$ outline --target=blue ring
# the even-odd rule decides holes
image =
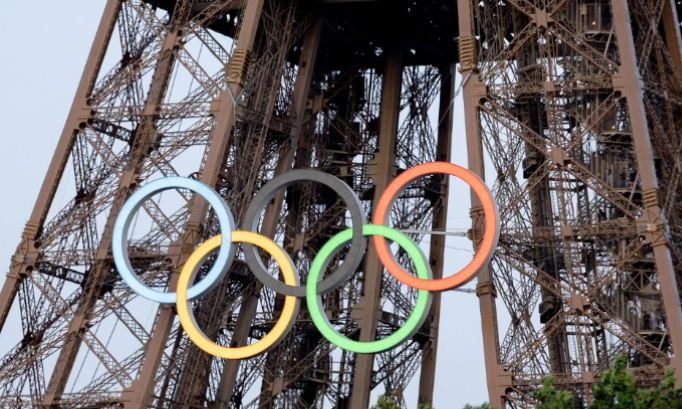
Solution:
[[[213,208],[220,224],[221,237],[227,238],[231,237],[232,228],[235,224],[229,208],[220,195],[204,183],[188,178],[172,176],[155,180],[145,185],[131,195],[126,201],[119,212],[113,229],[112,250],[114,262],[121,277],[131,289],[141,296],[153,301],[163,304],[174,304],[176,299],[176,293],[154,290],[143,283],[133,271],[128,254],[128,232],[133,216],[146,199],[161,191],[176,188],[188,189],[203,197]],[[213,266],[203,279],[189,288],[187,296],[189,300],[196,299],[219,284],[226,274],[233,260],[235,247],[229,240],[222,240],[217,257]]]

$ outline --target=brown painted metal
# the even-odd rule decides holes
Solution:
[[[281,0],[149,1],[113,0],[108,3],[58,148],[0,295],[0,330],[13,306],[19,306],[25,338],[0,361],[1,407],[89,407],[121,405],[125,407],[311,407],[330,400],[337,407],[367,407],[370,391],[381,386],[400,394],[419,370],[421,361],[420,401],[432,401],[439,312],[434,308],[429,326],[396,350],[368,357],[340,351],[320,337],[303,311],[290,336],[266,357],[227,363],[213,359],[194,347],[178,325],[172,305],[143,312],[134,294],[116,277],[110,254],[111,228],[117,212],[129,194],[146,181],[165,175],[186,175],[187,162],[179,159],[193,148],[204,149],[192,176],[216,188],[225,197],[239,222],[252,194],[271,177],[293,168],[317,168],[339,176],[356,190],[371,216],[372,204],[400,167],[449,157],[454,79],[438,71],[455,63],[453,27],[446,23],[450,5],[444,0],[416,17],[407,3],[384,13],[377,2],[292,2]],[[151,286],[174,288],[180,268],[195,246],[218,230],[205,201],[181,193],[184,206],[173,214],[162,207],[155,196],[140,211],[150,219],[150,230],[130,247],[132,263]],[[344,207],[325,192],[303,186],[278,197],[266,210],[260,232],[281,240],[303,272],[322,242],[344,225]],[[273,314],[260,312],[260,306],[276,306],[280,299],[253,282],[241,263],[235,263],[227,280],[202,300],[197,319],[205,332],[222,342],[253,342],[272,322]],[[412,308],[410,292],[394,283],[382,285],[381,268],[372,260],[343,288],[343,296],[327,295],[327,308],[344,331],[352,332],[356,321],[362,328],[362,340],[392,333]],[[422,230],[445,228],[446,182],[437,193],[422,185],[394,211],[401,227]],[[443,240],[439,235],[432,240],[430,257],[438,274],[442,269]],[[437,139],[429,125],[428,112],[440,92],[440,117]],[[74,197],[60,209],[51,201],[58,189],[68,191],[75,185]],[[396,44],[396,33],[407,34],[404,22],[422,21],[409,29],[415,44]],[[101,72],[105,54],[117,63]],[[400,105],[409,107],[409,114],[399,117]],[[248,404],[244,399],[255,390],[258,396]],[[111,38],[120,41],[120,47],[110,46]]]
[[[88,330],[88,323],[102,287],[107,279],[111,265],[109,259],[113,226],[119,209],[124,203],[129,193],[136,185],[136,179],[140,176],[142,164],[146,158],[152,145],[157,142],[159,136],[154,127],[155,113],[162,102],[167,90],[175,58],[172,50],[181,40],[178,31],[187,22],[192,4],[188,1],[179,2],[171,18],[169,28],[161,44],[162,51],[152,79],[147,99],[143,108],[142,119],[134,135],[127,166],[118,183],[119,187],[101,240],[97,250],[97,256],[90,270],[86,275],[84,290],[80,297],[74,316],[69,325],[67,340],[62,347],[53,373],[48,385],[42,404],[48,406],[55,406],[63,394],[85,334]]]
[[[97,32],[78,88],[73,103],[38,197],[35,204],[30,218],[22,235],[22,239],[13,257],[8,276],[0,293],[0,333],[3,328],[20,283],[22,274],[26,273],[27,267],[31,267],[39,253],[34,242],[45,221],[59,183],[66,165],[77,133],[81,123],[91,117],[88,98],[93,89],[96,77],[99,72],[114,26],[120,5],[118,1],[112,0],[107,3]]]
[[[274,175],[280,175],[292,169],[295,152],[301,136],[301,129],[304,119],[306,106],[319,45],[323,21],[320,17],[308,30],[302,46],[303,50],[298,64],[299,68],[294,85],[292,111],[293,120],[286,147],[281,156]],[[239,337],[240,343],[244,344],[256,311],[258,299],[257,294],[252,294],[246,301],[246,307],[241,310],[237,325],[239,329],[235,331],[233,337]],[[240,361],[225,362],[219,389],[220,401],[226,403],[230,401],[240,366]],[[266,207],[261,234],[274,238],[276,232],[274,231],[281,212],[284,198],[281,193],[274,198],[274,203]],[[267,393],[269,388],[274,386],[274,381],[267,385],[265,379],[260,393],[266,393],[269,398],[277,393],[272,390]]]
[[[171,308],[163,307],[161,311],[152,337],[149,351],[145,356],[145,363],[142,368],[141,377],[134,381],[134,387],[124,391],[123,396],[127,407],[141,408],[146,407],[152,403],[154,380],[160,364],[164,350],[163,346],[167,342],[175,315]],[[229,90],[223,90],[216,100],[218,105],[215,114],[218,119],[212,133],[206,158],[206,163],[200,180],[209,185],[213,185],[217,183],[219,168],[227,149],[230,136],[235,119],[235,109],[233,95],[239,95],[243,88],[241,81],[228,82]],[[175,250],[170,252],[169,256],[174,262],[173,274],[169,288],[174,288],[181,266],[189,255],[193,245],[199,238],[196,227],[205,216],[208,211],[207,204],[202,200],[197,200],[190,211],[187,232],[177,244],[170,246]],[[250,53],[252,48],[261,15],[263,0],[247,1],[244,11],[243,20],[234,55],[241,53]],[[191,389],[189,384],[186,389]]]
[[[640,385],[653,386],[662,376],[666,365],[680,370],[679,358],[671,352],[681,341],[679,286],[679,206],[674,204],[680,194],[679,143],[680,41],[676,7],[665,1],[536,1],[515,0],[500,8],[459,1],[460,52],[470,169],[486,177],[501,207],[502,231],[498,253],[487,270],[480,275],[478,286],[490,402],[494,408],[532,405],[532,392],[545,374],[553,374],[557,387],[573,392],[573,407],[583,407],[591,402],[591,385],[618,354],[628,354],[630,367]],[[473,209],[472,238],[476,239],[481,216]],[[510,319],[497,317],[501,308]]]
[[[438,335],[440,330],[439,325],[442,293],[434,293],[430,315],[426,322],[430,325],[430,336],[423,350],[419,389],[418,402],[433,406],[433,399],[437,361]],[[454,114],[455,82],[456,66],[453,64],[442,72],[438,120],[438,137],[436,159],[440,161],[450,162],[451,158]],[[445,268],[443,255],[445,251],[445,235],[431,235],[429,261],[431,265],[434,278],[442,278]],[[434,210],[432,226],[433,231],[445,231],[447,227],[449,181],[445,176],[440,183],[443,194]]]
[[[181,157],[190,147],[202,149],[198,165],[189,172],[224,195],[239,222],[252,194],[269,179],[292,168],[317,168],[341,177],[358,192],[369,214],[382,189],[401,168],[437,158],[446,160],[450,151],[452,79],[438,73],[457,60],[450,42],[458,29],[469,168],[487,180],[500,204],[503,227],[498,254],[477,281],[491,406],[528,406],[543,374],[554,373],[556,385],[573,393],[575,408],[590,403],[589,387],[617,354],[626,353],[639,384],[654,385],[667,365],[680,369],[679,357],[669,358],[682,337],[680,299],[682,173],[679,131],[682,106],[681,52],[675,4],[667,0],[509,1],[503,4],[437,1],[406,13],[410,2],[354,1],[217,0],[213,2],[110,0],[50,169],[0,294],[0,328],[3,332],[10,308],[19,306],[25,338],[0,361],[2,407],[123,405],[127,407],[315,407],[325,400],[340,408],[367,408],[370,391],[381,386],[399,395],[420,370],[419,401],[432,402],[438,330],[437,300],[430,327],[396,350],[368,357],[339,351],[319,336],[303,312],[282,346],[259,358],[225,364],[195,349],[178,326],[172,306],[152,311],[151,325],[136,309],[136,298],[116,278],[109,255],[110,226],[121,203],[138,185],[161,175],[188,175]],[[185,210],[170,214],[150,203],[144,210],[153,220],[148,234],[131,248],[135,265],[150,283],[173,288],[180,267],[196,245],[217,232],[216,223],[203,200],[187,197]],[[303,271],[323,241],[344,225],[344,207],[326,193],[304,185],[288,191],[267,208],[260,231],[281,241]],[[326,296],[327,311],[339,328],[351,334],[359,326],[362,341],[390,332],[412,308],[407,291],[384,279],[370,249],[366,263],[339,293]],[[275,316],[258,308],[277,306],[281,299],[254,283],[241,264],[235,263],[227,280],[200,302],[198,318],[203,329],[220,342],[255,342]],[[394,218],[401,228],[444,229],[445,196],[430,201],[422,186],[413,197],[403,198]],[[123,51],[111,71],[99,71],[115,23]],[[96,330],[115,323],[132,346],[123,353]],[[78,190],[67,205],[58,209],[52,200],[58,188],[71,184]],[[472,197],[472,238],[476,247],[483,221],[477,197]],[[424,127],[433,100],[439,100],[439,136]],[[442,272],[443,241],[438,236],[430,241],[435,273]],[[191,78],[190,90],[174,86],[173,71]],[[665,325],[644,321],[644,311],[665,314]],[[621,167],[633,167],[633,175],[621,180]]]
[[[369,164],[374,187],[374,206],[378,201],[380,196],[396,174],[395,146],[398,129],[398,118],[402,80],[402,62],[403,49],[389,51],[384,68],[384,73],[381,92],[380,134],[376,153],[373,160]],[[372,243],[368,249],[364,267],[365,274],[357,319],[360,330],[359,340],[366,342],[376,340],[376,323],[380,313],[379,308],[382,287],[381,283],[383,270]],[[374,354],[358,354],[356,358],[354,379],[351,392],[350,403],[351,408],[368,407],[372,381],[372,371],[374,367]]]
[[[470,2],[466,1],[458,1],[460,36],[460,64],[463,81],[462,89],[468,160],[468,168],[485,180],[482,153],[483,148],[478,117],[479,113],[477,107],[479,99],[484,96],[485,88],[478,78],[472,25],[473,17]],[[499,340],[497,322],[496,302],[497,292],[491,276],[491,270],[488,266],[478,277],[477,294],[479,298],[488,390],[491,407],[498,409],[504,408],[502,398],[506,386],[503,369],[499,359]],[[472,193],[471,202],[473,208],[480,207],[480,199]]]
[[[674,2],[667,2],[664,6],[662,13],[662,21],[665,32],[665,40],[668,47],[667,48],[677,68],[678,72],[682,72],[682,42],[680,30],[678,29],[680,26],[678,17]]]
[[[612,0],[611,4],[616,25],[616,35],[621,55],[620,74],[614,78],[614,89],[620,91],[625,100],[628,108],[639,172],[643,193],[650,191],[658,192],[659,186],[655,171],[653,151],[650,140],[651,138],[646,121],[646,112],[643,101],[643,83],[638,69],[627,3],[621,0]],[[656,230],[664,228],[665,217],[658,201],[649,201],[645,206],[642,222],[646,223],[645,239],[652,244],[660,284],[660,288],[667,319],[666,327],[669,332],[673,345],[682,345],[682,307],[680,302],[679,287],[673,266],[673,261],[668,246],[673,243],[661,242],[661,233]],[[682,356],[676,353],[669,364],[677,372],[682,372]],[[682,386],[682,379],[677,383]]]

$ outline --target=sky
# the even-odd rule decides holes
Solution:
[[[0,284],[4,282],[10,259],[18,243],[25,223],[29,217],[65,121],[106,0],[74,0],[57,2],[53,0],[0,1],[0,129],[0,227]],[[461,408],[467,403],[478,404],[488,400],[485,378],[478,300],[474,294],[447,291],[443,296],[443,304],[439,344],[434,406],[438,409]],[[455,117],[452,162],[466,167],[466,158],[461,97],[454,102]],[[452,194],[449,218],[449,228],[466,228],[470,225],[468,195]],[[453,248],[472,247],[466,239],[452,239],[448,241],[447,265],[460,264],[471,259],[471,253],[459,251]],[[15,308],[0,338],[0,356],[9,348],[9,333],[16,335],[21,328]],[[407,392],[409,406],[416,407],[416,381]],[[475,283],[469,283],[468,287],[473,288]]]

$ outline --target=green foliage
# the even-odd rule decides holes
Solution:
[[[601,374],[599,382],[595,383],[592,390],[593,400],[588,409],[682,409],[682,388],[675,390],[675,383],[674,370],[669,369],[661,383],[656,389],[638,389],[635,385],[634,376],[627,369],[627,361],[625,356],[618,356],[611,369],[605,371]],[[558,391],[553,388],[553,377],[545,377],[542,381],[544,385],[535,393],[539,403],[536,409],[571,409],[571,394],[565,391]]]
[[[589,409],[635,409],[635,397],[637,393],[635,386],[634,378],[631,373],[627,371],[627,364],[625,356],[618,356],[611,369],[605,371],[601,374],[600,381],[594,385],[593,390],[594,399]]]
[[[542,387],[535,393],[538,400],[538,404],[537,409],[571,409],[571,394],[566,391],[558,391],[553,388],[553,379],[550,375],[542,379]]]
[[[664,378],[659,386],[653,389],[636,389],[634,377],[627,369],[627,362],[625,356],[618,356],[611,370],[603,371],[600,382],[593,387],[594,400],[589,409],[682,409],[682,388],[675,389],[675,383],[674,370],[668,369]]]
[[[370,409],[400,409],[399,400],[396,394],[394,393],[390,395],[383,395],[378,398],[377,404],[370,407]],[[423,403],[418,404],[418,409],[434,409],[430,405]],[[480,407],[483,409],[489,409],[489,407],[484,407],[486,408]]]
[[[682,409],[682,387],[675,389],[675,385],[676,379],[674,375],[674,369],[668,368],[665,376],[660,385],[655,390],[649,391],[642,391],[642,403],[646,405],[650,408],[661,409],[667,408],[674,409]],[[645,394],[650,393],[654,395],[653,399]]]
[[[611,369],[605,371],[601,374],[599,382],[595,383],[592,390],[593,400],[588,409],[682,409],[682,388],[675,389],[675,383],[674,370],[668,369],[664,378],[656,389],[638,389],[635,384],[634,376],[627,369],[627,360],[625,356],[618,356]],[[535,409],[572,409],[572,398],[569,392],[555,390],[553,386],[553,378],[549,376],[542,379],[542,387],[535,393],[538,403]],[[465,405],[464,409],[490,409],[488,403],[480,406]]]
[[[481,405],[473,406],[468,404],[462,409],[490,409],[490,407],[489,403],[484,403]]]
[[[389,395],[387,396],[383,395],[378,398],[377,404],[370,407],[370,409],[400,409],[400,406],[395,395]]]

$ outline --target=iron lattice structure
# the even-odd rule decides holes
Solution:
[[[21,316],[22,336],[0,363],[2,407],[311,407],[366,408],[370,390],[379,385],[398,393],[420,371],[420,402],[431,401],[438,330],[438,296],[426,325],[410,341],[394,351],[373,356],[342,352],[322,339],[303,310],[289,337],[268,355],[240,362],[210,358],[195,348],[179,327],[172,307],[157,307],[136,298],[118,278],[110,257],[111,226],[122,203],[141,183],[166,175],[191,176],[217,188],[240,221],[251,196],[272,177],[296,168],[317,168],[340,177],[359,194],[368,216],[384,187],[402,169],[428,160],[450,158],[454,64],[460,56],[469,167],[488,180],[501,207],[502,243],[478,285],[489,388],[492,407],[530,407],[542,376],[553,372],[557,386],[572,392],[576,409],[590,404],[590,385],[618,354],[626,354],[639,384],[656,384],[667,365],[682,370],[672,346],[682,345],[680,301],[680,123],[682,62],[676,4],[668,1],[581,0],[480,2],[458,1],[321,1],[247,0],[171,1],[109,0],[52,164],[0,294],[0,330],[13,310]],[[150,286],[173,286],[180,267],[197,244],[219,231],[214,216],[203,201],[179,190],[173,197],[147,201],[129,251],[136,269]],[[414,296],[383,275],[370,247],[363,266],[343,288],[325,297],[328,313],[338,330],[365,341],[392,331],[408,316]],[[274,199],[261,218],[260,231],[282,243],[303,272],[322,242],[347,225],[344,205],[332,193],[315,185],[301,183]],[[232,345],[257,340],[271,327],[282,300],[253,281],[243,262],[236,262],[224,284],[196,303],[199,324],[216,342]],[[447,179],[436,177],[422,180],[403,194],[392,217],[393,226],[414,231],[445,229]],[[431,236],[429,258],[436,275],[442,274],[443,236]],[[473,197],[471,238],[477,243],[483,226],[477,198]],[[53,203],[57,192],[72,198],[64,206]]]
[[[667,366],[682,370],[678,349],[682,340],[679,291],[681,275],[680,140],[681,55],[677,3],[664,1],[579,0],[569,1],[508,0],[503,2],[459,2],[460,43],[470,168],[485,176],[501,206],[502,243],[487,272],[479,276],[478,291],[483,322],[490,396],[493,407],[531,407],[542,376],[553,373],[556,386],[572,392],[574,408],[585,408],[591,401],[590,388],[600,372],[608,368],[616,355],[625,354],[639,384],[652,387],[661,379]]]
[[[421,402],[431,402],[438,331],[438,296],[426,323],[414,337],[393,351],[375,355],[358,355],[339,350],[321,337],[303,308],[288,338],[269,354],[239,362],[214,358],[197,349],[182,331],[171,306],[160,307],[135,295],[119,278],[110,253],[113,222],[127,197],[145,182],[165,176],[189,176],[212,186],[225,198],[240,223],[251,197],[272,177],[297,168],[315,168],[340,177],[357,192],[369,217],[383,189],[400,170],[429,160],[449,160],[457,28],[456,4],[437,0],[416,8],[409,1],[376,2],[260,0],[108,0],[75,98],[44,183],[0,293],[0,332],[17,343],[0,361],[0,406],[4,408],[46,407],[53,408],[147,407],[162,408],[253,408],[368,407],[369,392],[379,385],[399,395],[419,371]],[[178,190],[151,197],[139,211],[128,251],[134,269],[149,286],[173,289],[182,264],[197,245],[220,230],[208,204],[186,191]],[[325,297],[326,309],[337,330],[363,341],[382,337],[399,327],[410,313],[416,293],[405,289],[383,272],[370,247],[361,268],[346,285]],[[267,206],[258,230],[281,243],[303,273],[324,241],[348,225],[345,204],[333,193],[313,183],[294,184]],[[198,325],[219,345],[238,345],[259,340],[273,326],[282,299],[255,282],[239,253],[225,282],[195,303]],[[431,177],[415,183],[401,196],[391,216],[393,225],[411,231],[443,230],[446,218],[447,178]],[[430,238],[430,263],[436,275],[442,274],[443,237]],[[20,315],[21,331],[5,325],[10,314]],[[422,242],[424,233],[413,233],[412,238]]]

